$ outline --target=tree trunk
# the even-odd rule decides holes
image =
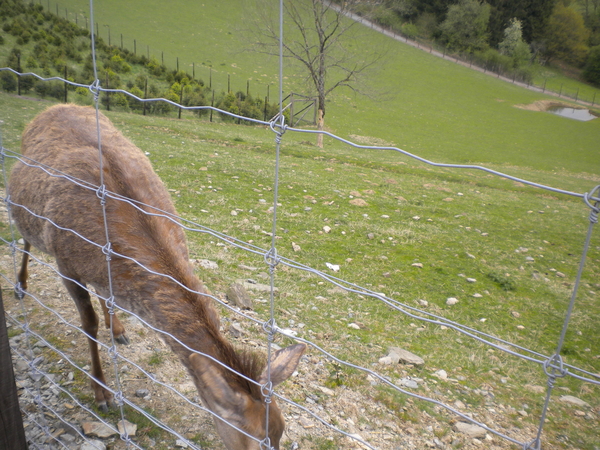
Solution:
[[[318,109],[317,120],[317,130],[319,131],[323,131],[324,127],[324,113],[322,109]],[[317,137],[317,145],[319,148],[323,148],[323,134],[318,132]]]

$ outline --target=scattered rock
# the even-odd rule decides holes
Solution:
[[[526,387],[524,388],[533,393],[537,393],[539,394],[544,393],[546,392],[546,388],[544,386],[536,385],[531,385],[527,384],[523,386]]]
[[[326,233],[330,233],[331,231],[331,227],[330,227],[326,225],[326,226],[323,227],[323,231]]]
[[[435,376],[442,380],[446,380],[448,378],[447,373],[445,370],[441,369],[435,372],[434,371],[434,376]]]
[[[425,300],[422,299],[418,300],[419,305],[423,307],[427,307],[428,306],[428,302]]]
[[[516,318],[520,318],[520,313],[516,311],[512,311],[511,314],[512,316]]]
[[[150,391],[147,389],[138,389],[137,391],[136,389],[135,396],[137,397],[144,398],[150,396]]]
[[[411,265],[411,266],[421,268],[423,268],[423,264],[421,263],[414,263],[412,264]]]
[[[582,407],[589,407],[588,403],[576,397],[569,395],[564,395],[566,396],[562,396],[558,399],[562,402],[567,403]]]
[[[475,283],[477,280],[474,278],[466,278],[466,281],[470,283]]]
[[[128,436],[135,436],[137,431],[137,425],[126,420],[120,420],[117,425],[119,432],[122,435],[126,432]]]
[[[418,383],[414,380],[410,378],[401,378],[397,383],[398,386],[405,387],[412,389],[417,389],[418,387]]]
[[[237,306],[243,309],[253,309],[253,305],[246,288],[243,284],[239,283],[233,283],[230,287],[226,294],[228,300]]]
[[[482,294],[478,293],[474,293],[472,296],[475,298],[482,298],[483,296]]]
[[[354,323],[349,323],[348,326],[348,328],[352,328],[358,330],[362,328],[358,325],[359,324]]]
[[[447,299],[446,304],[451,306],[456,304],[460,301],[459,300],[453,297],[451,297]]]
[[[335,264],[332,264],[327,262],[326,265],[329,269],[335,272],[338,272],[340,270],[340,266]]]
[[[397,358],[397,362],[405,364],[412,364],[418,366],[424,365],[425,361],[420,357],[406,350],[402,349],[398,347],[390,347],[389,350],[388,355],[393,359]]]
[[[82,422],[82,428],[84,435],[89,436],[94,436],[102,438],[106,438],[119,434],[116,430],[101,422]]]
[[[245,332],[239,323],[235,322],[230,325],[229,330],[232,335],[236,338],[238,338],[242,337],[245,333]]]
[[[465,434],[473,438],[484,438],[486,434],[486,430],[479,426],[474,424],[462,422],[457,422],[453,425],[453,429],[458,432]]]
[[[301,247],[297,244],[294,242],[291,243],[293,251],[296,252],[300,251],[301,249]]]
[[[102,441],[96,440],[90,440],[85,442],[81,445],[80,450],[106,450],[106,446]]]
[[[201,260],[195,260],[196,263],[201,267],[208,270],[217,270],[219,267],[217,263],[213,261],[203,259]]]

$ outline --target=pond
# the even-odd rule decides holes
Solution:
[[[557,106],[553,106],[547,109],[547,113],[548,112],[564,117],[576,120],[583,121],[587,121],[597,118],[589,110],[585,109],[578,109],[569,107]]]

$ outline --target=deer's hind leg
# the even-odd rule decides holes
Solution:
[[[18,299],[22,295],[22,291],[24,291],[27,289],[28,269],[28,265],[31,247],[31,243],[25,240],[24,241],[23,253],[21,265],[17,278],[19,286],[15,291],[15,295]]]
[[[94,392],[96,402],[98,407],[104,411],[108,411],[108,405],[112,403],[113,397],[112,393],[102,385],[107,385],[102,369],[98,348],[97,336],[99,320],[91,302],[90,294],[85,288],[74,282],[63,278],[63,282],[69,293],[75,302],[80,315],[83,330],[88,336],[88,341],[91,357],[92,375],[91,386]]]
[[[115,340],[117,342],[124,345],[127,345],[131,342],[126,334],[126,331],[116,314],[112,314],[112,333]],[[99,297],[98,300],[102,308],[104,316],[105,325],[107,329],[111,329],[111,315],[109,310],[104,299]],[[104,291],[100,291],[99,293],[101,297],[108,298],[110,294]]]

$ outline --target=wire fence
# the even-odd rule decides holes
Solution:
[[[480,166],[435,163],[394,147],[360,145],[326,132],[329,137],[359,149],[395,151],[429,165],[454,169],[474,169],[540,188],[550,192],[581,198],[590,210],[589,225],[576,278],[555,354],[546,355],[405,303],[279,255],[276,239],[278,215],[279,157],[281,143],[287,133],[319,133],[285,125],[281,115],[270,121],[250,119],[210,107],[189,107],[164,99],[141,99],[123,90],[103,89],[98,79],[88,87],[94,95],[96,107],[101,92],[120,92],[142,102],[163,101],[183,110],[208,109],[266,126],[274,133],[276,148],[273,205],[273,227],[271,248],[263,248],[181,217],[175,216],[105,190],[103,184],[90,185],[2,146],[4,181],[7,186],[7,162],[17,160],[52,177],[58,177],[119,202],[125,202],[140,211],[167,218],[190,233],[203,235],[216,240],[229,249],[246,253],[268,268],[270,282],[267,302],[270,306],[267,316],[242,311],[215,295],[209,296],[236,320],[243,320],[261,341],[257,346],[270,354],[276,339],[293,340],[308,345],[318,360],[327,361],[362,372],[375,382],[405,396],[430,404],[503,440],[525,449],[542,449],[542,435],[553,390],[558,378],[569,377],[600,386],[600,375],[563,362],[561,355],[593,231],[600,209],[600,185],[589,193],[570,192],[512,176]],[[439,400],[434,396],[420,395],[392,380],[376,368],[358,364],[308,339],[276,324],[275,309],[276,267],[282,266],[316,277],[329,285],[385,306],[400,317],[451,329],[467,338],[543,369],[548,381],[538,427],[530,437],[485,423],[473,414]],[[15,365],[25,365],[33,383],[20,380],[22,408],[27,426],[38,430],[29,443],[34,448],[71,448],[71,444],[57,430],[56,422],[51,427],[48,419],[57,420],[66,428],[75,430],[72,435],[75,442],[83,441],[93,448],[103,448],[101,441],[91,439],[90,435],[73,424],[72,409],[108,427],[110,436],[116,434],[126,448],[143,448],[125,425],[128,417],[146,421],[148,428],[156,427],[169,434],[178,446],[199,449],[207,447],[183,427],[161,419],[157,412],[147,410],[144,403],[126,387],[129,382],[136,384],[149,383],[159,389],[166,404],[175,404],[195,417],[209,417],[216,414],[202,406],[195,392],[170,379],[165,380],[140,363],[125,350],[119,349],[112,338],[96,340],[113,369],[115,382],[102,386],[114,395],[118,408],[117,416],[108,418],[95,412],[81,392],[82,380],[93,379],[89,367],[78,354],[69,351],[43,328],[60,329],[78,344],[89,337],[59,305],[45,289],[22,291],[17,280],[18,257],[24,252],[18,245],[15,231],[11,224],[12,239],[1,239],[12,254],[12,273],[2,273],[5,284],[20,294],[19,306],[6,311],[10,327],[23,333],[11,338],[11,349],[15,356]],[[272,395],[289,406],[288,416],[296,418],[308,417],[330,432],[348,439],[348,446],[358,443],[366,448],[385,448],[353,432],[349,426],[341,426],[339,419],[328,414],[315,402],[303,404],[267,388],[263,394],[269,399]],[[124,309],[114,302],[112,291],[107,298],[90,290],[90,294],[109,306],[111,313],[122,312],[133,318],[132,323],[138,323],[162,337],[178,341],[177,337],[152,325],[138,315]],[[31,261],[57,281],[63,277],[57,269],[43,258],[30,254]],[[91,241],[74,230],[69,230],[87,243],[107,252],[106,245]],[[230,424],[264,448],[270,448],[269,440],[261,440]],[[26,207],[14,202],[8,195],[5,199],[7,211]],[[42,324],[36,323],[38,310],[46,311],[47,317]],[[29,210],[33,214],[57,227],[62,225]],[[168,275],[153,272],[181,285],[184,289],[191,290]],[[130,258],[125,255],[108,250],[113,257]],[[140,262],[131,260],[144,270],[151,271]],[[67,402],[55,402],[55,396],[62,396]],[[78,86],[70,81],[54,77],[60,81]],[[27,75],[4,68],[20,76]]]

